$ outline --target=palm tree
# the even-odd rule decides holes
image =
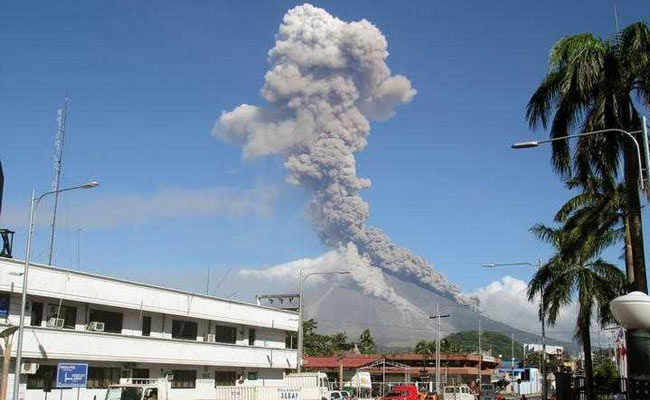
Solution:
[[[588,400],[594,399],[590,328],[594,311],[598,322],[602,328],[612,319],[608,305],[611,300],[625,292],[625,276],[617,267],[597,257],[603,245],[596,244],[598,237],[592,237],[589,243],[581,242],[581,238],[588,236],[585,232],[578,233],[580,226],[568,229],[566,225],[554,228],[538,224],[531,229],[539,238],[548,242],[555,247],[556,253],[547,263],[540,268],[530,282],[528,288],[528,296],[530,301],[543,292],[545,309],[540,311],[540,315],[545,315],[550,326],[554,325],[561,310],[573,303],[577,298],[578,312],[575,337],[582,344],[585,356],[585,385]]]
[[[638,98],[644,107],[650,107],[650,28],[645,22],[638,22],[629,26],[610,40],[604,40],[591,34],[581,34],[562,38],[552,48],[549,60],[549,70],[527,105],[527,119],[532,129],[540,125],[545,129],[550,128],[550,138],[558,138],[569,135],[574,128],[584,132],[616,128],[634,132],[641,128],[640,117],[633,98]],[[627,212],[625,216],[626,239],[631,251],[630,257],[625,259],[627,270],[635,272],[627,277],[634,290],[647,291],[639,194],[639,167],[633,142],[622,134],[607,134],[579,138],[573,149],[566,140],[553,141],[552,163],[555,169],[565,179],[585,183],[592,176],[615,177],[622,173],[625,184],[625,200]],[[621,157],[623,161],[622,172],[620,162]]]

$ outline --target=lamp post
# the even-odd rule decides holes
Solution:
[[[436,343],[435,366],[435,380],[436,394],[440,395],[440,333],[440,319],[450,317],[450,314],[445,314],[441,315],[439,311],[439,303],[437,300],[436,305],[436,315],[430,316],[429,319],[436,319],[437,323]]]
[[[89,189],[97,187],[100,184],[96,181],[91,181],[84,184],[47,192],[43,193],[39,197],[35,197],[35,191],[32,191],[30,203],[30,212],[26,248],[26,252],[23,276],[22,297],[18,330],[14,379],[14,385],[13,400],[18,400],[20,385],[20,376],[22,357],[22,349],[24,333],[24,322],[26,301],[27,293],[28,275],[31,251],[31,242],[34,226],[35,211],[42,199],[48,195],[80,189]]]
[[[304,296],[303,291],[303,286],[304,282],[309,276],[318,275],[339,275],[350,274],[350,271],[315,272],[304,273],[302,269],[299,272],[299,316],[298,339],[298,354],[296,370],[299,374],[301,372],[303,359],[304,336],[303,334],[304,304],[303,300]]]
[[[547,393],[546,360],[546,345],[545,322],[544,288],[542,287],[540,295],[541,299],[540,301],[541,311],[541,322],[542,344],[542,361],[541,365],[542,381],[542,400],[547,400]],[[538,269],[542,267],[542,260],[540,259],[537,264],[527,262],[513,263],[492,263],[482,264],[483,267],[490,268],[494,268],[506,266],[529,266]]]
[[[608,133],[619,133],[632,140],[635,146],[636,152],[640,185],[641,190],[645,190],[645,180],[643,176],[641,146],[633,134],[641,134],[643,153],[646,169],[650,168],[650,149],[648,141],[648,133],[646,116],[642,116],[642,130],[628,131],[614,128],[595,131],[538,141],[531,141],[515,143],[510,147],[514,149],[520,149],[536,147],[540,144],[561,140]],[[626,339],[628,350],[633,349],[635,351],[628,351],[627,361],[629,378],[641,381],[650,382],[650,374],[648,366],[650,366],[650,329],[633,329],[628,331]],[[639,262],[635,255],[632,269],[629,265],[626,274],[629,287],[628,294],[637,291],[648,293],[644,255],[644,251],[640,250]],[[643,250],[642,234],[641,239],[638,246]],[[633,195],[638,197],[638,193],[628,193],[628,198]]]

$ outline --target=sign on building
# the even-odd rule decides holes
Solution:
[[[87,384],[88,368],[88,364],[80,363],[59,363],[57,370],[57,388],[85,388]]]

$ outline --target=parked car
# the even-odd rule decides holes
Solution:
[[[416,385],[396,385],[392,387],[391,391],[381,398],[384,400],[419,400],[419,394]]]
[[[346,391],[330,391],[328,400],[350,400],[351,398],[350,394]]]

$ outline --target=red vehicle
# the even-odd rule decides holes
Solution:
[[[384,396],[381,400],[418,400],[419,396],[417,388],[415,385],[396,385],[392,387],[391,391]]]

